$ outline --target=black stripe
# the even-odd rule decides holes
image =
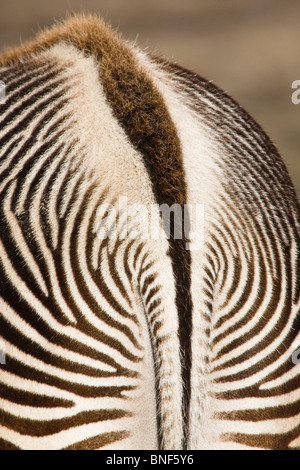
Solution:
[[[0,421],[2,426],[17,432],[22,435],[40,437],[53,435],[68,429],[82,425],[86,425],[90,423],[97,423],[102,421],[119,419],[130,416],[130,413],[123,410],[115,409],[110,410],[104,409],[88,411],[76,414],[72,416],[59,419],[45,420],[36,420],[18,417],[2,410],[0,410]]]
[[[11,402],[26,406],[34,407],[53,408],[62,407],[66,408],[70,408],[74,406],[74,401],[64,399],[53,396],[40,395],[32,392],[28,392],[20,389],[16,389],[10,386],[0,383],[0,396],[1,398]]]

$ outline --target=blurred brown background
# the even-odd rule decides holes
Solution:
[[[213,81],[241,103],[263,127],[278,147],[287,165],[299,195],[300,191],[300,105],[293,105],[291,99],[292,92],[291,85],[294,80],[300,80],[300,0],[294,0],[52,0],[48,1],[32,0],[0,0],[0,49],[17,44],[35,35],[38,30],[52,24],[55,19],[61,19],[68,13],[85,11],[99,14],[128,38],[135,40],[143,47],[148,47]]]

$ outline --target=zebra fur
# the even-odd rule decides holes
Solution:
[[[248,449],[299,449],[300,413],[299,368],[290,358],[300,345],[299,322],[300,293],[299,204],[291,181],[279,154],[264,132],[238,104],[209,82],[180,67],[150,55],[123,40],[98,18],[79,16],[41,34],[35,41],[0,56],[0,79],[6,84],[7,102],[0,107],[0,270],[0,332],[6,353],[6,364],[0,365],[0,449]],[[204,206],[204,242],[198,250],[187,251],[185,238],[136,239],[112,237],[102,240],[96,235],[101,219],[97,208],[126,196],[129,204],[142,204],[149,213],[154,206],[157,220],[163,225],[158,209],[160,204]],[[191,217],[189,239],[196,230]]]

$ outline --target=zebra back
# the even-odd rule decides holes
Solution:
[[[299,447],[300,413],[299,364],[291,359],[300,345],[299,322],[300,289],[299,236],[299,205],[289,175],[274,145],[247,113],[226,94],[207,81],[178,66],[152,56],[121,39],[101,21],[92,17],[76,17],[40,35],[35,41],[0,56],[0,79],[6,84],[6,101],[0,108],[0,236],[0,331],[6,359],[0,370],[0,444],[2,448],[96,449],[100,448],[229,449],[252,448],[283,449]],[[156,237],[148,227],[154,224]]]

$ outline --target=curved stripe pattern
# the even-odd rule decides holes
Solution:
[[[279,153],[262,130],[240,106],[211,83],[178,66],[147,55],[120,39],[96,18],[77,17],[41,35],[37,40],[0,56],[0,79],[6,83],[7,102],[0,107],[0,332],[7,359],[0,367],[0,449],[181,449],[298,449],[300,437],[300,409],[299,366],[290,359],[300,345],[300,210],[295,192]],[[145,208],[142,224],[147,224],[147,216],[153,208],[161,229],[165,224],[157,206],[164,204],[190,207],[188,233],[178,240],[175,231],[178,220],[171,217],[171,236],[155,240],[119,235],[116,222],[124,225],[123,214],[118,203],[122,197]],[[205,207],[205,242],[196,251],[189,251],[186,244],[199,229],[192,215],[196,203]],[[116,219],[107,217],[110,207],[116,208]],[[135,230],[135,219],[129,216],[129,230]]]
[[[223,173],[222,190],[213,204],[205,249],[203,293],[206,299],[208,328],[207,332],[210,351],[210,398],[213,411],[211,419],[219,432],[219,438],[227,443],[236,443],[240,446],[271,449],[299,448],[300,413],[299,364],[294,364],[290,358],[299,345],[300,316],[299,267],[299,251],[300,233],[299,204],[287,171],[274,146],[259,127],[239,105],[210,83],[177,66],[162,62],[163,67],[171,74],[176,88],[183,91],[190,108],[205,125],[216,144],[220,156],[216,161]]]
[[[4,151],[1,156],[1,330],[7,349],[6,365],[3,369],[4,381],[0,389],[2,405],[1,426],[22,435],[42,437],[59,433],[72,427],[130,416],[130,411],[125,409],[121,399],[124,393],[135,390],[139,374],[135,366],[141,359],[141,347],[138,336],[137,319],[130,306],[121,307],[102,273],[90,265],[89,242],[94,213],[102,197],[95,189],[90,175],[84,174],[79,165],[84,153],[75,139],[71,144],[64,139],[64,127],[72,125],[72,117],[61,111],[66,103],[67,86],[60,76],[61,70],[51,64],[26,63],[15,67],[7,87],[8,111],[1,116],[1,147]],[[114,312],[114,317],[103,311],[93,291],[96,285],[104,301]],[[95,402],[94,409],[84,411],[84,400],[77,402],[78,398],[105,398]],[[105,434],[105,443],[112,442],[126,434],[123,430]],[[103,246],[98,248],[100,261],[105,257],[112,257]],[[73,248],[80,246],[79,237],[85,238],[85,251],[80,252]],[[51,385],[45,394],[37,393],[40,384]],[[46,419],[33,412],[35,408],[53,410],[41,413]],[[71,178],[76,174],[77,183],[70,193]],[[116,268],[112,259],[111,272],[113,280]],[[30,74],[30,80],[24,88],[24,78]],[[66,393],[56,396],[56,389]],[[116,245],[113,254],[121,248]],[[90,278],[82,274],[87,271]],[[17,378],[18,387],[14,387]],[[30,407],[28,412],[24,406]]]

